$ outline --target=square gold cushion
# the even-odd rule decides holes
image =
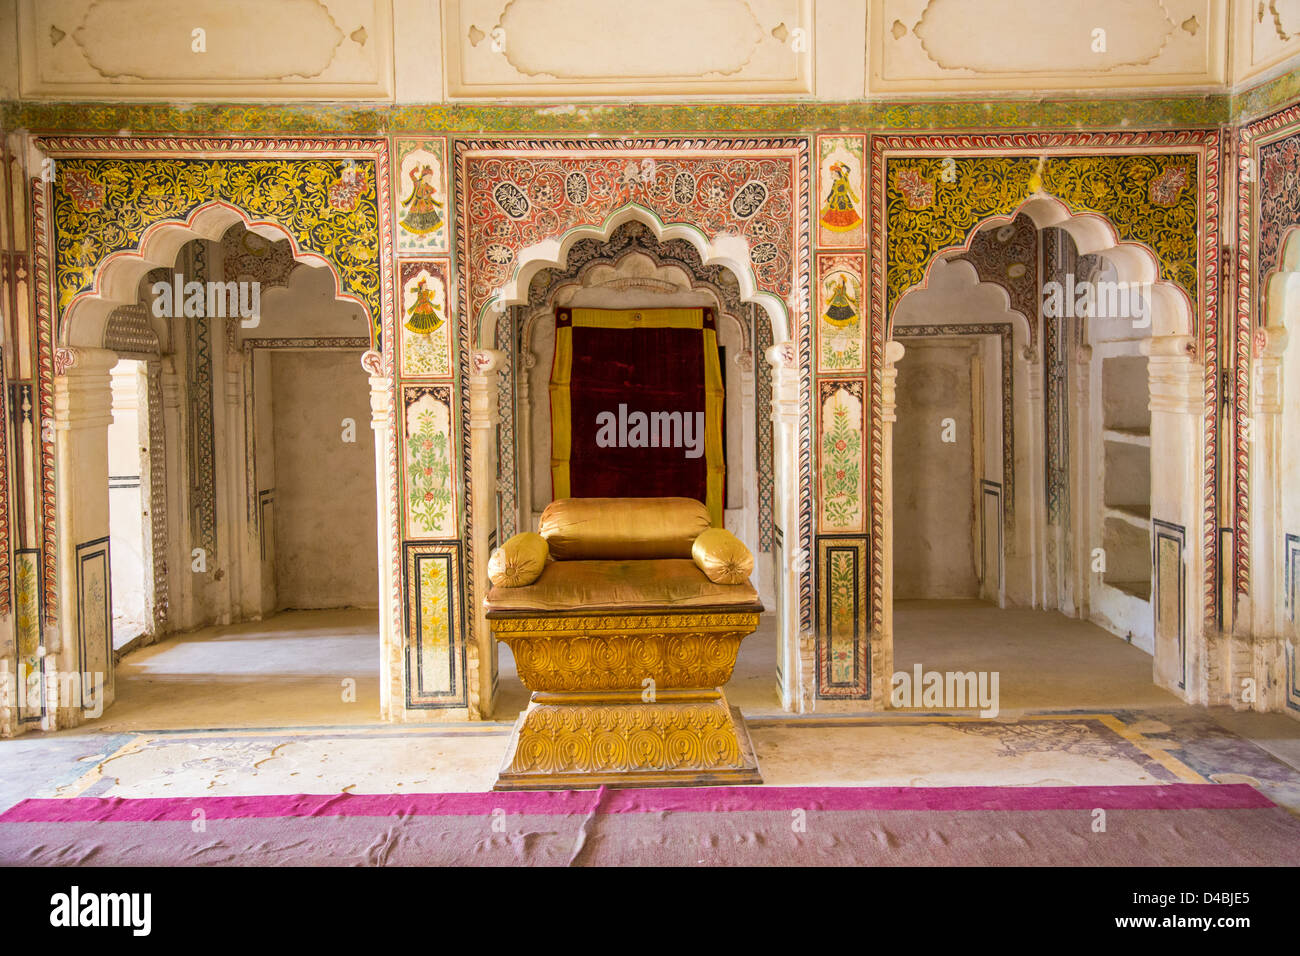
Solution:
[[[689,559],[619,560],[569,560],[549,563],[537,581],[530,585],[510,588],[492,587],[486,596],[485,605],[489,612],[541,611],[579,613],[591,611],[633,609],[679,609],[723,606],[732,607],[759,605],[758,594],[750,584],[715,584]]]

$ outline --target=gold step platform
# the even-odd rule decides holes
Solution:
[[[522,682],[534,693],[514,727],[494,790],[726,785],[763,783],[741,712],[728,704],[721,687],[731,676],[741,640],[758,626],[757,610],[707,609],[688,611],[580,615],[494,612],[487,615],[495,637],[511,647]]]

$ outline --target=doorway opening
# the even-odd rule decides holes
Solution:
[[[1176,698],[1155,686],[1154,663],[1152,414],[1148,364],[1152,301],[1149,289],[1133,314],[1052,314],[1044,288],[1068,275],[1069,287],[1120,285],[1116,266],[1103,255],[1080,255],[1065,229],[1039,228],[1024,214],[1009,224],[994,223],[977,232],[968,248],[947,253],[934,262],[925,285],[904,296],[895,312],[892,335],[906,350],[897,365],[896,418],[893,433],[894,675],[932,672],[999,676],[1000,709],[1153,706]],[[950,700],[943,709],[971,709]]]
[[[237,223],[219,239],[195,239],[180,248],[174,267],[155,269],[141,278],[135,310],[150,325],[158,351],[147,362],[125,356],[112,371],[113,422],[109,429],[110,530],[115,628],[119,648],[132,653],[118,662],[115,705],[102,720],[102,727],[179,729],[221,726],[282,726],[377,722],[380,718],[378,527],[375,440],[370,424],[369,380],[360,359],[370,344],[368,320],[356,303],[337,298],[332,274],[294,261],[289,241],[271,241]],[[216,289],[256,284],[261,305],[257,321],[205,309],[175,315],[156,290],[178,279]],[[165,595],[165,615],[149,603],[154,591]],[[153,567],[164,569],[156,589],[149,587]],[[167,530],[155,546],[155,520]]]
[[[111,369],[113,422],[108,429],[108,460],[112,627],[112,648],[122,654],[153,639],[155,631],[155,594],[152,553],[150,414],[147,362],[124,357]]]
[[[770,372],[763,356],[771,341],[770,323],[762,309],[744,301],[735,274],[722,265],[704,265],[697,249],[686,239],[660,239],[648,225],[635,219],[614,227],[606,239],[582,238],[573,243],[563,264],[542,268],[530,277],[526,304],[510,307],[498,316],[495,345],[509,355],[499,403],[502,414],[497,454],[499,485],[496,544],[517,532],[536,530],[542,511],[552,499],[549,382],[555,351],[556,308],[634,309],[711,308],[716,315],[724,410],[722,436],[726,466],[723,494],[723,525],[745,543],[756,560],[751,579],[766,610],[757,631],[742,641],[734,675],[727,686],[728,700],[747,714],[784,712],[777,682],[779,636],[773,525],[773,480]],[[495,642],[500,676],[493,719],[512,719],[527,704],[528,694],[516,675],[508,647]]]

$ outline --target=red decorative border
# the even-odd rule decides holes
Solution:
[[[1260,147],[1300,132],[1300,103],[1254,122],[1243,125],[1236,135],[1237,231],[1236,267],[1235,356],[1236,367],[1233,416],[1233,457],[1234,593],[1244,595],[1250,592],[1250,450],[1244,422],[1250,417],[1250,386],[1253,358],[1254,316],[1262,325],[1267,285],[1280,267],[1285,244],[1279,246],[1279,261],[1266,272],[1256,275],[1255,246],[1260,227]]]
[[[453,195],[456,205],[453,240],[457,270],[454,292],[463,318],[458,350],[461,382],[469,373],[471,351],[485,297],[478,285],[478,244],[471,250],[472,233],[469,227],[471,196],[470,161],[501,163],[512,152],[514,161],[558,157],[574,166],[566,172],[585,172],[591,189],[590,170],[607,170],[609,162],[656,156],[665,162],[688,163],[692,161],[715,163],[721,158],[756,160],[784,159],[792,162],[790,203],[787,252],[792,275],[781,275],[765,285],[755,269],[758,290],[785,297],[798,282],[811,289],[811,251],[809,245],[811,191],[810,140],[809,136],[737,137],[732,138],[614,137],[595,139],[469,139],[453,141]],[[808,317],[792,310],[790,337],[797,343],[800,371],[799,487],[812,488],[811,423],[811,324]],[[461,388],[462,467],[465,484],[465,521],[461,532],[466,544],[466,606],[473,607],[474,561],[468,427],[468,391]],[[592,213],[563,222],[558,215],[544,222],[532,208],[526,215],[530,242],[559,238],[576,227],[599,226],[627,202],[613,202]],[[494,241],[510,253],[509,268],[501,273],[509,279],[518,275],[519,232],[500,215],[502,229]],[[813,511],[811,495],[800,495],[798,539],[804,554],[811,554]],[[806,633],[812,630],[811,573],[805,572],[799,580],[799,627]],[[665,217],[649,206],[667,225],[682,221],[678,216]],[[734,231],[743,233],[743,223],[736,219]],[[489,228],[476,217],[476,230]],[[692,216],[685,224],[696,225],[698,217]]]

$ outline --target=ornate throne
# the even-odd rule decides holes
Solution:
[[[690,498],[567,498],[554,501],[543,511],[538,533],[518,533],[492,554],[489,564],[490,589],[484,603],[493,635],[512,649],[522,682],[533,694],[513,730],[495,789],[560,789],[577,787],[754,784],[762,782],[741,713],[727,703],[722,687],[731,677],[741,640],[756,629],[763,608],[749,579],[754,557],[730,532],[712,527],[707,506]]]

